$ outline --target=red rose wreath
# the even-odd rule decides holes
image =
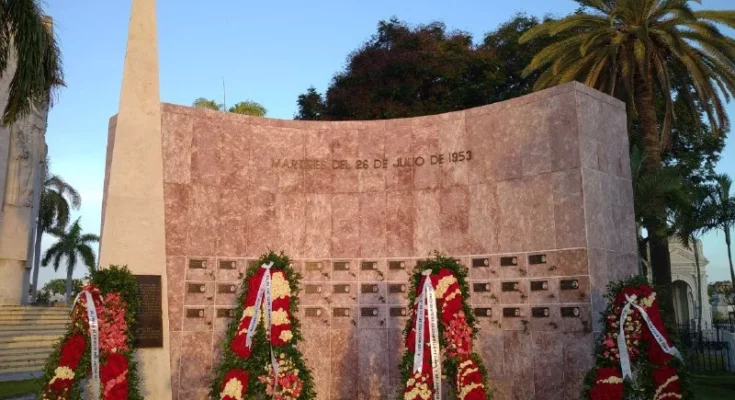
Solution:
[[[134,354],[132,325],[137,307],[137,287],[135,278],[126,268],[112,267],[95,271],[90,276],[90,283],[84,286],[72,305],[71,320],[66,334],[59,343],[46,365],[41,398],[45,400],[74,400],[82,398],[82,381],[91,375],[93,397],[105,400],[115,400],[142,399],[138,389],[138,380],[136,366],[132,359]]]
[[[595,400],[650,399],[655,400],[692,398],[689,392],[682,383],[685,379],[682,358],[669,336],[662,317],[655,291],[640,277],[634,277],[627,281],[609,285],[607,297],[610,302],[603,316],[604,330],[596,351],[596,364],[586,376],[583,391],[583,398]]]
[[[414,272],[410,300],[413,305],[405,331],[407,349],[402,362],[402,375],[404,386],[401,398],[405,400],[441,399],[441,376],[451,377],[455,394],[459,400],[486,400],[491,398],[491,393],[487,386],[486,372],[479,355],[472,350],[472,341],[476,331],[474,324],[475,320],[471,309],[465,301],[468,290],[466,282],[466,269],[459,264],[457,260],[438,256],[434,259],[421,263]]]
[[[275,400],[302,400],[316,398],[311,373],[304,363],[302,354],[295,346],[302,339],[295,316],[297,312],[298,277],[291,267],[288,257],[271,253],[265,255],[247,272],[233,322],[230,326],[223,348],[223,356],[211,388],[212,398],[222,400],[241,400],[264,394]]]

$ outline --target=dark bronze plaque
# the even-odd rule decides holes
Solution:
[[[362,284],[361,287],[361,293],[365,294],[370,293],[378,293],[379,289],[377,284]]]
[[[349,317],[350,315],[350,308],[334,308],[333,311],[333,316],[336,317]]]
[[[218,308],[216,312],[217,318],[234,318],[235,314],[235,309],[219,308]]]
[[[532,281],[531,283],[530,281],[531,291],[543,291],[548,290],[548,285],[547,281]]]
[[[492,309],[490,308],[474,308],[474,313],[476,317],[491,317],[492,315]]]
[[[189,283],[187,286],[187,292],[190,293],[205,293],[206,291],[206,284],[194,283]]]
[[[336,284],[334,285],[333,286],[333,293],[338,294],[350,293],[350,285],[348,284]]]
[[[186,317],[189,318],[204,318],[205,313],[204,309],[196,308],[187,308],[186,311]]]
[[[501,290],[504,292],[508,292],[519,291],[519,283],[517,282],[502,282],[501,286]]]
[[[361,309],[361,317],[376,317],[380,314],[378,308],[372,307],[364,307],[362,308]]]
[[[361,267],[360,269],[364,271],[369,270],[377,270],[378,267],[377,262],[373,261],[364,261],[361,263]]]
[[[505,317],[512,318],[521,317],[521,310],[518,308],[503,308],[503,316]]]
[[[578,307],[562,307],[561,309],[561,313],[562,317],[574,318],[578,318],[580,315],[580,311]]]
[[[539,254],[535,255],[530,255],[528,259],[530,265],[543,264],[547,263],[546,262],[546,255],[544,254]]]
[[[189,268],[192,269],[205,269],[207,266],[207,262],[206,260],[196,259],[190,259],[189,262]]]
[[[140,305],[139,311],[136,315],[135,328],[135,346],[139,348],[144,348],[163,347],[162,314],[162,300],[161,275],[134,275],[137,281],[138,293],[138,297]]]
[[[516,257],[501,257],[500,261],[500,265],[503,266],[517,266],[518,264],[518,258]]]
[[[348,271],[350,270],[350,266],[349,262],[343,261],[339,262],[334,262],[333,265],[333,271]]]
[[[219,261],[219,269],[229,270],[233,270],[236,269],[236,262],[234,261]]]
[[[489,267],[490,263],[489,259],[487,258],[477,258],[472,260],[472,266],[476,268],[479,267]]]
[[[322,310],[321,308],[306,308],[305,311],[305,316],[308,317],[319,317],[321,316],[323,311]]]
[[[307,262],[306,265],[306,271],[318,271],[322,269],[322,263],[320,262]]]
[[[572,280],[561,280],[560,282],[560,286],[561,290],[574,290],[579,288],[579,284],[578,280],[574,279]]]
[[[407,315],[407,312],[405,308],[401,307],[393,307],[391,308],[390,309],[390,316],[393,317],[402,317]]]
[[[544,307],[535,307],[533,308],[532,309],[532,317],[537,318],[546,318],[550,316],[550,312],[548,308]]]
[[[237,287],[235,284],[219,284],[217,287],[217,292],[221,294],[232,293],[232,294],[236,293]]]
[[[405,284],[389,284],[388,287],[388,292],[392,294],[399,293],[405,293],[407,285]]]
[[[392,270],[401,270],[405,269],[406,265],[405,266],[405,261],[390,261],[389,264],[389,269]]]
[[[476,292],[490,292],[491,290],[491,284],[489,283],[477,283],[473,284],[473,291]]]
[[[306,286],[305,284],[305,293],[308,294],[314,294],[321,293],[322,291],[322,286],[320,285],[311,285],[307,284]]]

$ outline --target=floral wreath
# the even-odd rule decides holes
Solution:
[[[89,280],[73,303],[70,322],[66,333],[50,355],[44,370],[43,386],[40,398],[46,400],[82,400],[82,383],[91,371],[92,387],[95,398],[106,400],[142,400],[138,385],[139,381],[136,364],[133,360],[134,352],[134,337],[132,327],[134,323],[138,304],[136,279],[126,267],[109,266],[110,268],[92,271]]]
[[[303,400],[316,398],[311,372],[306,366],[301,353],[295,346],[302,340],[299,322],[294,316],[298,313],[298,275],[291,266],[288,257],[270,252],[259,259],[256,265],[248,270],[244,280],[233,321],[229,327],[223,347],[223,355],[210,389],[212,398],[222,400],[241,400],[264,393],[276,400]],[[257,379],[249,379],[252,375]]]
[[[466,280],[467,270],[456,259],[446,258],[437,253],[434,259],[422,262],[414,270],[409,300],[413,306],[405,330],[406,348],[401,367],[404,388],[401,398],[407,400],[441,398],[441,376],[450,376],[455,379],[452,389],[459,400],[488,400],[492,397],[487,385],[487,373],[479,355],[472,351],[472,341],[477,332],[474,314],[466,301],[468,290]]]
[[[596,360],[595,365],[586,375],[583,387],[583,398],[595,400],[648,399],[681,399],[692,398],[681,355],[673,345],[664,322],[656,293],[643,277],[634,277],[626,281],[610,284],[606,297],[610,302],[602,317],[604,329],[595,353]]]

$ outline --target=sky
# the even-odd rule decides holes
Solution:
[[[255,100],[268,108],[268,117],[291,119],[297,110],[296,97],[312,85],[323,93],[334,73],[343,70],[347,56],[375,33],[378,21],[395,17],[413,24],[443,21],[449,29],[470,32],[477,43],[487,33],[519,12],[540,17],[547,15],[563,16],[573,11],[578,5],[571,0],[461,1],[407,0],[336,1],[332,0],[293,1],[195,0],[158,0],[158,36],[161,102],[189,105],[197,97],[223,99],[223,80],[228,104],[247,99]],[[108,119],[117,113],[131,0],[45,0],[45,12],[52,17],[62,50],[66,87],[59,91],[56,104],[50,111],[46,136],[53,173],[61,175],[81,193],[83,202],[75,217],[81,217],[81,224],[85,232],[99,233],[104,175]],[[721,232],[708,234],[703,240],[709,281],[730,279],[724,236]],[[730,138],[717,171],[735,176],[735,143]],[[703,0],[703,7],[710,9],[732,8],[731,0]],[[41,269],[39,283],[64,276],[63,270]],[[735,103],[727,107],[731,119],[735,119]],[[77,266],[75,277],[84,276],[85,267]],[[43,248],[48,247],[54,238],[44,236]]]

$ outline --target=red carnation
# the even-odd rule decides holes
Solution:
[[[107,358],[104,363],[100,367],[100,378],[102,382],[107,382],[112,380],[118,377],[126,372],[128,368],[128,362],[127,358],[122,355],[118,353],[111,353]]]
[[[681,383],[675,368],[670,366],[666,366],[653,370],[653,376],[654,386],[660,393],[659,398],[665,398],[664,394],[670,393],[675,394],[681,394]]]
[[[231,344],[231,348],[234,353],[239,357],[245,359],[249,357],[251,353],[251,349],[246,345],[246,335],[244,332],[243,334],[239,334],[234,337]]]
[[[86,343],[84,337],[81,335],[71,335],[62,346],[60,352],[60,358],[59,365],[68,367],[73,370],[76,369],[86,348]]]
[[[619,400],[623,398],[623,394],[622,373],[615,367],[602,367],[597,370],[597,374],[594,380],[594,384],[590,391],[590,400]]]
[[[248,385],[249,377],[248,373],[244,370],[240,369],[233,369],[227,373],[222,383],[221,390],[224,390],[227,384],[230,380],[235,379],[239,381],[242,385],[242,394],[244,394],[247,390]],[[230,396],[225,396],[224,399],[230,398]]]

